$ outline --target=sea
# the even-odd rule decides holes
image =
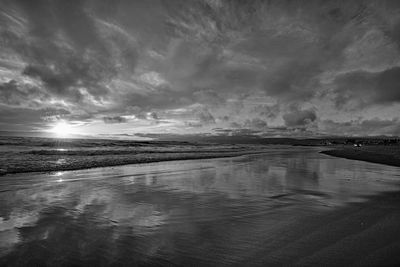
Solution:
[[[171,160],[176,160],[234,156],[250,152],[254,153],[264,148],[254,146],[234,145],[209,144],[167,141],[143,141],[121,140],[89,139],[69,139],[33,137],[0,137],[0,175],[25,172],[51,172],[63,170],[72,170],[96,167],[112,166],[136,163],[142,163]]]

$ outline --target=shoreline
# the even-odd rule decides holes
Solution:
[[[335,157],[343,158],[347,159],[363,161],[367,162],[387,165],[391,166],[400,167],[400,147],[394,147],[396,148],[381,146],[373,146],[369,147],[363,147],[359,148],[347,147],[338,148],[330,150],[322,151],[319,153]]]
[[[347,205],[324,212],[312,211],[303,211],[299,220],[288,226],[278,230],[279,241],[263,244],[263,249],[248,259],[247,264],[259,266],[273,266],[277,265],[292,266],[324,266],[328,262],[333,262],[332,266],[397,266],[400,262],[400,231],[398,225],[400,214],[398,207],[400,203],[400,191],[381,193],[377,195],[368,196],[364,202],[351,202]]]
[[[66,171],[72,171],[89,169],[98,168],[102,168],[136,164],[154,163],[161,162],[183,160],[211,159],[218,158],[225,158],[259,154],[270,152],[266,150],[260,151],[246,151],[214,153],[180,153],[178,156],[177,153],[163,153],[161,157],[154,157],[147,155],[139,155],[143,157],[132,156],[131,158],[120,158],[114,161],[107,158],[101,158],[96,161],[88,162],[75,163],[70,165],[60,166],[53,166],[39,167],[31,169],[23,169],[25,168],[18,169],[4,170],[0,169],[0,177],[3,176],[15,174],[32,173],[48,173]]]
[[[157,236],[153,240],[168,240],[170,231],[181,232],[175,228],[179,219],[186,215],[191,217],[189,224],[198,234],[197,227],[215,227],[211,234],[222,230],[218,225],[223,225],[225,232],[217,236],[218,240],[210,237],[218,250],[220,244],[228,244],[224,249],[230,253],[235,252],[235,246],[247,241],[250,247],[238,251],[233,265],[272,266],[322,266],[329,262],[336,266],[373,266],[390,265],[397,266],[400,262],[400,229],[398,225],[400,218],[400,190],[386,191],[362,195],[355,191],[349,190],[350,195],[363,197],[359,202],[346,197],[342,204],[325,205],[324,201],[320,202],[318,195],[301,189],[306,183],[295,183],[301,188],[293,188],[284,196],[278,188],[272,195],[267,191],[251,188],[250,194],[269,194],[259,200],[265,203],[260,210],[247,203],[249,195],[240,193],[244,189],[240,185],[248,180],[240,171],[230,182],[225,180],[225,175],[233,175],[231,168],[222,170],[219,174],[210,171],[201,161],[192,166],[190,161],[173,163],[179,170],[170,174],[171,167],[160,168],[146,167],[140,169],[133,165],[122,166],[130,171],[93,169],[73,173],[66,173],[60,176],[48,177],[41,173],[18,177],[10,176],[4,180],[3,198],[7,199],[10,195],[21,198],[5,204],[17,210],[11,218],[31,218],[23,212],[18,216],[19,207],[26,203],[33,206],[27,212],[35,211],[38,216],[37,221],[12,226],[27,237],[20,244],[12,245],[11,252],[0,258],[0,266],[19,262],[19,256],[39,248],[40,257],[54,259],[65,253],[59,247],[60,233],[65,233],[75,229],[93,229],[92,235],[72,236],[64,236],[65,240],[80,252],[79,242],[103,232],[108,222],[111,230],[117,228],[119,224],[126,229],[126,222],[134,221],[135,216],[142,218],[137,225],[129,226],[139,228],[142,221],[151,219],[156,206],[162,214],[172,214],[169,220],[165,219],[167,236]],[[230,197],[235,191],[244,201],[244,216],[237,216],[237,202]],[[104,248],[103,244],[109,244],[111,238],[105,238],[84,251],[88,255],[97,248]],[[204,220],[197,214],[209,208],[213,220]],[[191,251],[202,252],[202,243],[184,243],[192,246]],[[217,265],[222,263],[217,260],[207,261],[208,257],[199,257],[205,265]],[[331,199],[329,191],[322,190],[320,197],[327,200]],[[92,224],[93,220],[82,220],[89,215],[91,219],[101,218],[101,224]],[[274,177],[285,181],[287,173],[281,173]],[[47,229],[50,229],[49,239],[40,239]],[[178,266],[184,254],[175,254]],[[270,166],[279,166],[282,160],[276,159]],[[226,213],[227,203],[234,202],[234,206]],[[318,150],[314,150],[307,158],[318,156]],[[186,258],[185,265],[193,264],[193,258]],[[210,179],[217,182],[203,182],[206,175]],[[209,196],[216,191],[220,201],[216,201],[215,196]],[[192,203],[201,203],[196,208],[194,213]],[[176,212],[178,206],[188,212]],[[226,224],[227,216],[233,216],[228,220],[234,224]],[[69,259],[80,254],[69,253]],[[234,236],[227,243],[225,236]],[[218,257],[223,258],[228,254],[217,254]],[[265,166],[266,161],[261,161],[259,166]],[[237,166],[237,162],[233,161],[231,167]],[[269,183],[264,183],[265,188],[269,189]],[[215,209],[222,209],[221,213],[216,213]],[[148,259],[157,260],[151,254]],[[200,175],[186,175],[194,172]],[[181,166],[189,163],[189,168]],[[244,168],[256,173],[252,168]],[[285,160],[286,156],[282,154],[281,159]],[[251,180],[256,178],[249,174]],[[26,260],[27,265],[33,261]],[[297,166],[298,170],[305,166]],[[302,181],[310,181],[307,177]],[[129,214],[125,218],[121,214]],[[203,252],[201,256],[210,254]],[[153,224],[149,227],[159,227]]]
[[[24,166],[16,168],[0,169],[0,176],[24,173],[49,173],[63,171],[69,171],[82,170],[96,168],[111,167],[135,164],[155,163],[160,162],[182,160],[212,159],[217,158],[226,158],[265,153],[271,151],[267,150],[247,151],[202,152],[167,153],[152,153],[126,154],[121,157],[118,155],[110,158],[110,155],[94,156],[91,161],[79,160],[69,161],[65,164],[57,165],[50,164],[45,166],[33,165],[28,167]],[[335,157],[393,166],[400,167],[400,147],[369,146],[358,148],[344,146],[318,152],[319,153]],[[68,154],[65,159],[69,160]]]

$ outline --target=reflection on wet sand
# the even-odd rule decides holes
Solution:
[[[76,265],[133,264],[183,265],[193,263],[229,265],[243,260],[250,252],[260,250],[259,245],[289,227],[300,218],[340,207],[350,202],[361,201],[364,197],[385,191],[396,190],[397,170],[393,167],[328,157],[317,153],[316,149],[291,148],[275,150],[263,155],[244,156],[235,158],[168,162],[45,174],[23,174],[0,177],[0,263],[15,265]]]

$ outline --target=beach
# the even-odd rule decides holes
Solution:
[[[29,266],[58,267],[119,266],[400,266],[400,0],[328,1],[324,0],[296,1],[263,0],[259,1],[200,0],[136,1],[0,0],[0,267]]]
[[[274,232],[265,244],[261,245],[259,254],[253,255],[243,262],[253,266],[398,266],[400,262],[400,230],[398,226],[400,219],[400,212],[398,208],[400,204],[400,192],[393,192],[371,197],[364,203],[353,203],[347,206],[325,213],[317,212],[313,213],[299,212],[299,219],[289,226],[281,227],[278,232]]]
[[[360,160],[368,162],[388,165],[400,167],[400,146],[396,145],[390,146],[378,145],[373,146],[361,146],[363,147],[344,146],[336,147],[330,150],[322,151],[321,153],[332,156],[339,157],[356,160]]]
[[[333,157],[319,153],[319,147],[287,147],[272,149],[261,154],[224,158],[161,162],[48,173],[26,173],[5,175],[0,178],[1,219],[0,224],[0,265],[22,266],[26,265],[57,266],[119,265],[188,266],[196,264],[203,266],[353,266],[395,265],[400,263],[400,231],[398,227],[400,216],[399,176],[397,167]]]

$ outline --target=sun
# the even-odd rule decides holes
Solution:
[[[49,131],[53,133],[58,137],[66,137],[72,134],[73,132],[72,126],[67,123],[64,121],[60,121]]]

